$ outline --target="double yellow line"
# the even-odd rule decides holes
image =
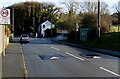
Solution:
[[[22,65],[24,73],[24,79],[28,79],[28,71],[26,67],[25,59],[23,51],[23,48],[21,44],[21,53],[22,61]]]

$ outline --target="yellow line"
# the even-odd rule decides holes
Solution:
[[[24,70],[25,79],[28,79],[28,73],[25,62],[24,58],[23,49],[22,44],[21,46],[21,50],[22,56],[21,54],[22,60],[22,66]]]

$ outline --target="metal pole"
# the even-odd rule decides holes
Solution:
[[[3,56],[5,56],[5,25],[3,25]]]
[[[52,24],[51,26],[51,38],[52,36]]]
[[[78,38],[77,37],[78,25],[76,21],[76,43]]]
[[[34,36],[35,34],[35,17],[33,17],[33,22],[34,32]]]
[[[15,36],[14,33],[14,8],[12,8],[12,22],[13,34],[13,38]]]
[[[52,29],[52,23],[51,25],[51,38],[53,33],[52,32],[53,32]],[[50,15],[51,19],[51,24],[52,22],[53,21],[51,16]]]
[[[3,53],[2,51],[2,56],[5,56],[5,25],[2,25],[2,35],[3,33],[2,37],[3,35],[2,40],[3,42],[2,47]],[[3,8],[4,10],[4,5]]]

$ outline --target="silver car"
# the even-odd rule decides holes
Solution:
[[[22,34],[20,38],[20,43],[24,42],[28,42],[28,44],[30,39],[28,34]]]

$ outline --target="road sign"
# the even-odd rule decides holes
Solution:
[[[10,24],[10,9],[0,9],[0,24]]]

